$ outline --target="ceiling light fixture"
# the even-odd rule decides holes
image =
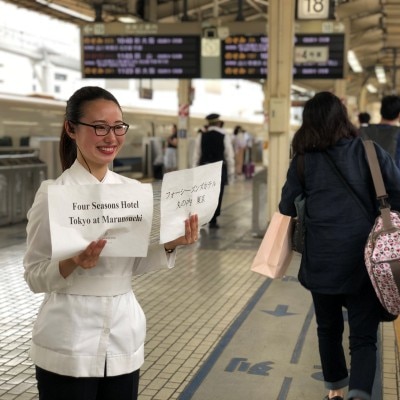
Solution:
[[[299,86],[295,84],[292,84],[291,87],[292,89],[301,93],[306,93],[309,91],[306,88]]]
[[[350,66],[353,71],[353,72],[358,73],[362,72],[363,70],[362,66],[361,66],[355,53],[351,50],[350,49],[347,53],[347,59]]]
[[[37,1],[35,2],[48,7],[52,9],[77,18],[87,21],[93,22],[94,18],[84,14],[75,11],[60,5],[50,2],[47,0],[34,0]]]
[[[385,84],[387,83],[385,71],[383,67],[381,66],[376,66],[375,69],[375,73],[379,83],[381,84]]]
[[[368,92],[373,93],[377,93],[378,90],[377,89],[374,85],[370,84],[367,84],[366,89],[367,87]]]
[[[138,22],[138,19],[132,16],[120,16],[122,17],[118,17],[118,21],[122,23],[134,23]]]

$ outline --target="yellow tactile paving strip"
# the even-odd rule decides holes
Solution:
[[[395,333],[397,345],[399,347],[400,345],[400,318],[396,318],[398,319],[394,321]],[[397,349],[399,350],[399,348]]]
[[[383,397],[384,400],[400,400],[400,364],[399,331],[399,319],[394,322],[387,323],[383,323],[381,333],[382,331],[382,375]]]

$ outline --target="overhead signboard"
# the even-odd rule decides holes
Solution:
[[[295,39],[294,67],[293,76],[294,79],[342,79],[344,76],[344,34],[296,34]]]
[[[344,34],[295,34],[293,79],[338,79],[343,78],[344,62]],[[221,60],[221,78],[265,79],[268,74],[267,68],[268,62],[268,38],[264,35],[237,35],[229,37],[222,41]]]
[[[200,63],[200,37],[196,35],[114,35],[85,34],[82,39],[82,69],[84,78],[150,78],[154,79],[161,78],[201,78]]]
[[[265,24],[260,25],[243,23],[225,27],[224,34],[217,37],[203,37],[204,31],[199,24],[186,23],[174,24],[144,24],[96,23],[85,25],[81,30],[82,56],[82,73],[84,78],[159,79],[193,79],[197,78],[214,79],[265,79],[268,74],[268,40],[265,30]],[[295,34],[293,79],[340,79],[344,77],[345,54],[344,32],[333,29],[329,32],[313,33],[312,28],[321,29],[315,20],[302,25],[302,31]]]
[[[297,0],[296,11],[296,18],[300,20],[327,19],[334,19],[334,0]]]
[[[221,78],[240,78],[244,79],[265,78],[267,74],[268,40],[265,35],[253,35],[249,36],[245,35],[237,35],[231,36],[222,41],[221,64]]]

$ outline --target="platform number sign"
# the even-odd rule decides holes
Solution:
[[[297,7],[296,9],[297,19],[305,20],[316,19],[329,19],[333,18],[333,0],[297,0]]]

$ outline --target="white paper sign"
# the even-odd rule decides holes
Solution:
[[[147,253],[153,210],[153,196],[151,184],[136,184],[105,184],[83,185],[50,185],[48,192],[49,212],[53,259],[64,259],[75,255],[84,250],[91,241],[105,238],[107,242],[100,256],[121,257],[145,257]]]
[[[218,200],[220,191],[221,177],[222,161],[212,163],[193,168],[166,173],[163,178],[161,192],[161,198],[160,239],[160,243],[165,243],[184,235],[185,231],[184,222],[191,214],[197,214],[199,218],[199,226],[209,222],[213,215],[218,204]]]

